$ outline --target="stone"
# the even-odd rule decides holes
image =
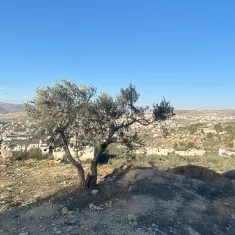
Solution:
[[[137,221],[136,220],[135,216],[132,214],[128,214],[128,221],[133,222]]]
[[[90,205],[89,203],[89,208],[92,209],[93,209],[95,205],[92,203]]]
[[[200,233],[194,229],[190,227],[191,228],[188,228],[189,235],[201,235],[201,233]]]
[[[73,226],[69,226],[66,230],[66,232],[70,232],[75,228]]]
[[[76,216],[76,212],[74,211],[68,211],[68,219],[74,219]]]
[[[95,195],[100,191],[98,190],[93,190],[92,189],[91,194]]]
[[[83,225],[79,228],[82,230],[88,230],[88,227],[85,225]]]
[[[137,222],[133,222],[133,226],[136,227],[138,226],[138,223]]]
[[[64,207],[61,211],[63,215],[67,215],[68,213],[69,212],[67,207]]]
[[[62,231],[60,230],[58,230],[54,232],[58,235],[62,234]]]
[[[79,220],[78,219],[74,219],[70,221],[69,224],[73,225],[78,224]]]

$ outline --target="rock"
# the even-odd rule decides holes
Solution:
[[[89,208],[92,209],[93,209],[95,205],[92,203],[90,205],[89,203]]]
[[[68,213],[69,212],[67,207],[64,207],[61,211],[63,215],[67,215]]]
[[[133,225],[135,227],[139,226],[138,225],[138,223],[137,222],[133,222],[132,226]]]
[[[136,220],[135,216],[132,214],[128,214],[128,221],[133,222],[137,221]]]
[[[68,218],[70,219],[74,219],[76,216],[76,212],[74,211],[68,211]]]
[[[190,227],[189,229],[188,227],[188,231],[189,235],[201,235],[199,232],[194,229]]]
[[[62,231],[60,230],[58,230],[54,232],[58,235],[62,234]]]
[[[66,230],[66,232],[70,232],[75,228],[73,226],[69,226]]]
[[[93,190],[92,189],[91,194],[95,195],[100,191],[98,190]]]
[[[79,220],[78,219],[74,219],[70,221],[69,220],[69,224],[74,225],[78,224]]]
[[[85,225],[83,225],[79,228],[82,230],[88,230],[88,227]]]

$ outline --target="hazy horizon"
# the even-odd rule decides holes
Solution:
[[[210,1],[189,1],[183,0],[155,1],[151,0],[147,2],[135,0],[114,2],[105,0],[101,2],[71,1],[54,0],[48,1],[10,0],[1,4],[0,15],[1,24],[0,53],[1,66],[0,75],[0,101],[3,102],[19,104],[34,97],[36,88],[51,85],[56,81],[63,78],[75,79],[79,83],[92,84],[97,87],[99,91],[105,91],[115,95],[122,88],[133,82],[140,94],[140,104],[147,105],[158,102],[164,97],[172,102],[177,110],[214,110],[235,109],[234,95],[235,79],[235,33],[234,29],[235,21],[235,2]]]

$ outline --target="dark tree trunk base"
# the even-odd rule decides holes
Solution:
[[[94,188],[96,186],[97,178],[96,176],[92,176],[89,172],[87,175],[87,177],[85,182],[85,186],[90,189]]]

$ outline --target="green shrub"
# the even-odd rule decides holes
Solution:
[[[230,126],[227,126],[225,127],[225,131],[228,133],[232,133],[234,129],[233,127],[229,125]]]
[[[188,142],[186,145],[187,149],[194,148],[195,146],[193,142]]]
[[[21,161],[29,159],[28,158],[28,154],[29,153],[20,151],[17,151],[13,152],[13,160],[17,161]]]
[[[39,148],[32,148],[34,149],[30,149],[28,152],[28,159],[33,159],[42,160],[43,159],[42,150]]]
[[[215,124],[214,126],[214,130],[218,131],[217,132],[217,133],[222,132],[223,132],[223,128],[221,124]]]
[[[228,144],[229,149],[230,148],[233,148],[233,142],[232,142]]]
[[[213,138],[213,134],[209,132],[208,134],[207,132],[207,138],[209,139]]]
[[[22,161],[30,159],[35,159],[39,160],[46,159],[47,157],[47,156],[42,154],[42,150],[39,148],[34,148],[32,149],[31,149],[27,152],[17,151],[13,152],[13,160],[20,161]]]

